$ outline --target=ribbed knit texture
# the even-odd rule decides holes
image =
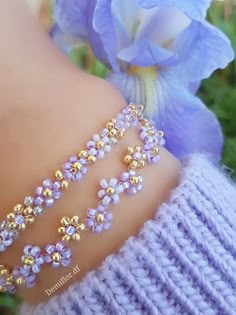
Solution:
[[[80,282],[74,284],[62,294],[53,298],[47,303],[32,307],[23,304],[20,314],[50,315],[105,314],[109,315],[122,314],[176,314],[198,314],[217,315],[236,314],[236,189],[234,184],[219,170],[214,167],[203,156],[195,155],[183,161],[180,185],[172,192],[168,202],[161,205],[158,210],[154,219],[147,221],[142,228],[138,236],[129,238],[118,252],[107,257],[97,269],[88,273]]]

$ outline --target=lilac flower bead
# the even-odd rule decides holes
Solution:
[[[102,136],[102,138],[99,134],[95,134],[92,141],[88,141],[87,143],[87,147],[89,155],[94,156],[99,159],[103,159],[104,158],[106,153],[111,151],[111,144],[110,139],[106,136]]]
[[[24,264],[24,268],[28,269],[34,273],[36,273],[40,272],[41,266],[44,262],[44,258],[41,252],[41,249],[37,246],[28,245],[24,247],[23,252],[24,254],[21,259]]]
[[[83,175],[87,173],[87,163],[85,159],[83,158],[79,158],[78,160],[76,156],[72,156],[69,158],[69,162],[68,162],[63,165],[64,175],[65,179],[68,180],[79,181],[82,179]]]
[[[158,149],[156,148],[151,148],[146,151],[146,152],[148,163],[152,165],[156,164],[160,161],[160,157],[159,153],[158,153],[154,151]]]
[[[105,207],[102,205],[98,205],[98,206],[96,209],[90,208],[87,213],[87,218],[85,221],[85,223],[87,227],[92,229],[92,231],[96,233],[100,233],[103,230],[108,230],[111,226],[112,214],[110,211],[106,211],[106,207]]]
[[[100,185],[102,189],[98,191],[98,196],[101,200],[101,204],[104,206],[108,206],[110,204],[116,204],[118,203],[120,199],[119,194],[123,192],[123,185],[120,184],[116,178],[113,178],[109,180],[103,179],[100,181]]]
[[[7,292],[11,294],[15,294],[16,292],[16,288],[14,284],[10,281],[9,282],[9,277],[11,277],[11,273],[10,270],[3,265],[0,265],[0,292]]]
[[[49,207],[53,206],[55,199],[59,199],[61,197],[61,193],[60,188],[61,190],[61,185],[59,181],[52,182],[50,179],[45,179],[43,182],[42,186],[37,187],[35,190],[35,192],[37,196],[34,201],[35,205],[37,206],[41,206],[43,205],[48,208]]]
[[[67,266],[70,264],[71,260],[71,252],[70,248],[66,247],[64,243],[60,241],[58,241],[55,246],[50,244],[45,247],[46,253],[47,253],[44,257],[45,262],[47,263],[51,263],[51,264],[53,268],[57,268],[60,266]]]
[[[36,275],[28,268],[27,268],[20,266],[15,266],[12,272],[13,281],[19,285],[21,285],[27,288],[31,288],[34,287],[35,283]],[[20,282],[18,281],[21,280]]]
[[[14,240],[12,232],[6,229],[2,229],[4,230],[0,230],[0,252],[1,252],[5,251],[7,247],[9,247],[13,242],[13,238]]]
[[[120,177],[121,182],[122,181],[124,189],[129,195],[135,195],[137,192],[142,190],[143,188],[143,176],[141,175],[137,175],[135,171],[133,170],[128,171],[130,172],[123,172]]]

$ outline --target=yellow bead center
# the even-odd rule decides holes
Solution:
[[[104,219],[104,215],[100,213],[96,215],[95,219],[97,223],[103,223]]]
[[[112,187],[108,187],[106,190],[107,194],[109,195],[113,195],[115,193],[115,189]]]

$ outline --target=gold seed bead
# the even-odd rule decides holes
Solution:
[[[26,217],[25,220],[27,224],[31,224],[35,221],[35,217],[31,215],[30,215]]]
[[[132,156],[131,155],[127,155],[124,157],[124,161],[126,164],[130,164],[130,163],[132,160]]]
[[[147,154],[145,153],[142,154],[142,159],[145,160],[147,160]]]
[[[106,191],[109,195],[113,195],[115,193],[115,189],[112,187],[108,187],[107,186]]]
[[[133,154],[134,152],[134,148],[132,147],[128,147],[127,150],[128,154]]]
[[[139,183],[139,178],[136,176],[131,176],[130,178],[130,182],[133,186],[134,185]]]
[[[0,275],[3,276],[8,274],[8,270],[4,265],[0,265]]]
[[[105,145],[104,142],[100,141],[99,140],[96,144],[96,149],[99,149],[97,150],[104,148]]]
[[[75,233],[72,237],[73,240],[78,241],[80,240],[80,234],[79,233]]]
[[[158,155],[159,153],[159,149],[160,148],[156,147],[152,149],[152,153],[155,155]]]
[[[61,220],[61,224],[64,226],[69,225],[71,222],[70,218],[65,216],[65,218],[64,216]]]
[[[59,227],[58,229],[58,233],[63,234],[65,233],[65,227]]]
[[[84,223],[82,223],[78,225],[77,229],[78,231],[82,231],[86,229],[86,227]]]
[[[63,179],[63,175],[61,171],[59,170],[58,169],[55,173],[55,175],[56,179],[60,181],[61,180]]]
[[[148,135],[153,137],[155,135],[155,131],[151,129],[149,130],[148,131]]]
[[[145,118],[144,118],[140,120],[141,125],[147,127],[149,125],[149,121]]]
[[[87,158],[87,162],[90,163],[95,163],[96,161],[96,157],[94,156],[88,156]]]
[[[139,115],[137,111],[138,110],[133,110],[132,109],[131,114],[134,118],[137,118]]]
[[[60,262],[61,258],[61,257],[60,253],[56,252],[54,253],[53,253],[52,257],[53,261],[57,263]]]
[[[134,160],[130,163],[129,167],[132,169],[136,169],[138,166],[138,162]]]
[[[96,222],[98,223],[102,223],[104,220],[104,215],[101,213],[100,213],[96,215],[95,218]]]
[[[28,207],[23,210],[23,215],[27,216],[28,215],[32,214],[33,213],[33,209],[30,207]]]
[[[63,189],[67,189],[69,185],[69,182],[65,180],[64,179],[61,183],[61,188]]]
[[[78,157],[81,158],[87,158],[88,156],[88,152],[86,150],[82,150],[78,153]]]
[[[115,129],[111,129],[109,135],[112,137],[116,137],[117,133],[117,130]]]
[[[15,215],[14,213],[10,213],[8,214],[7,215],[7,219],[10,220],[14,219]]]
[[[22,204],[17,204],[14,208],[14,213],[18,213],[22,211],[24,207],[23,206]]]
[[[13,283],[13,278],[12,274],[9,274],[8,279],[7,277],[6,284],[8,285],[12,285]]]
[[[18,277],[16,280],[16,284],[19,286],[23,286],[25,283],[25,279],[22,277]]]
[[[144,168],[145,166],[145,161],[143,160],[139,161],[138,162],[138,168]]]
[[[62,237],[62,241],[67,242],[69,242],[71,238],[69,235],[65,235]]]
[[[129,108],[132,110],[135,110],[135,105],[133,104],[129,104]]]
[[[80,171],[82,166],[79,162],[74,162],[76,163],[72,163],[74,164],[72,165],[75,170]]]
[[[52,191],[48,188],[47,188],[43,191],[43,195],[46,197],[51,197],[52,195]]]
[[[22,224],[20,224],[18,228],[19,230],[24,231],[26,228],[26,224],[24,223]]]
[[[79,223],[79,216],[73,216],[70,221],[71,221],[71,224],[76,225]]]
[[[15,229],[17,225],[15,222],[10,222],[8,225],[9,228],[11,229]]]
[[[29,255],[30,256],[25,256],[23,261],[26,265],[30,266],[34,264],[35,260],[34,260],[33,256]]]
[[[110,131],[114,128],[114,122],[110,121],[106,124],[106,128]]]

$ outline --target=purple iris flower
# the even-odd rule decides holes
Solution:
[[[87,0],[55,0],[54,15],[57,27],[62,36],[72,37],[81,40],[87,40],[97,58],[105,64],[110,70],[107,80],[118,88],[128,102],[135,102],[145,104],[146,115],[153,118],[158,128],[163,129],[165,133],[167,148],[178,157],[195,152],[206,152],[211,154],[216,161],[220,158],[223,140],[221,129],[216,118],[194,94],[202,79],[209,77],[216,69],[225,67],[233,58],[233,51],[229,41],[223,33],[205,20],[207,10],[210,4],[211,0]]]

